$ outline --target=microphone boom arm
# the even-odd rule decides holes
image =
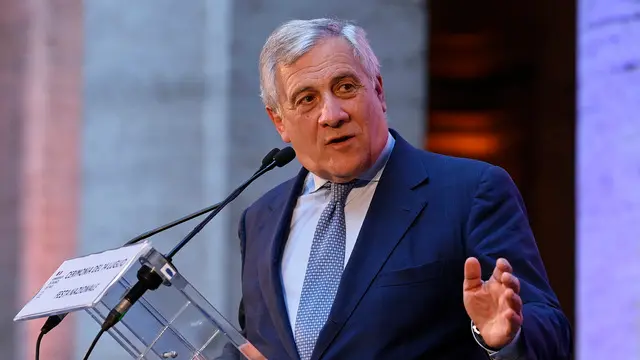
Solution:
[[[129,245],[134,244],[150,237],[156,234],[164,231],[174,227],[192,219],[214,210],[218,208],[221,204],[221,202],[217,203],[208,207],[176,220],[172,222],[161,226],[157,228],[146,232],[135,237],[128,241],[125,245]]]
[[[161,226],[157,228],[146,232],[139,235],[125,243],[125,246],[133,244],[148,238],[156,234],[172,228],[185,222],[209,212],[216,210],[217,208],[221,206],[222,202],[218,202],[220,203],[215,204],[169,223]],[[277,148],[273,148],[270,152],[266,154],[262,161],[260,169],[254,174],[256,174],[268,166],[272,163],[275,155],[280,152],[281,149]]]
[[[185,245],[207,225],[225,206],[236,198],[246,188],[254,181],[265,173],[276,167],[276,163],[275,161],[259,170],[239,187],[227,198],[218,204],[218,206],[199,224],[184,238],[165,256],[168,261],[171,262],[176,253],[182,249]]]

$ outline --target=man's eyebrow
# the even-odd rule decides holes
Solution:
[[[343,80],[348,79],[353,79],[359,81],[359,80],[358,76],[354,73],[350,72],[344,72],[346,73],[342,73],[332,79],[331,83],[334,85],[338,83]]]

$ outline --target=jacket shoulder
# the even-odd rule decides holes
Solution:
[[[485,171],[496,166],[490,163],[480,160],[447,155],[426,151],[422,151],[422,155],[423,161],[430,174],[437,175],[443,175],[449,178],[453,176],[457,179],[475,180],[480,178]]]
[[[509,173],[503,168],[485,161],[445,155],[424,151],[423,159],[430,177],[430,183],[434,185],[438,192],[447,194],[456,198],[460,201],[465,202],[476,197],[482,192],[491,189],[501,192],[507,193],[511,196],[520,197],[519,189]]]

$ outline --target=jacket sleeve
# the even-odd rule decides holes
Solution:
[[[521,284],[520,295],[523,302],[523,322],[518,342],[524,359],[555,360],[571,359],[572,339],[570,324],[562,311],[558,300],[549,283],[528,219],[521,195],[507,172],[500,167],[490,166],[482,174],[473,198],[466,227],[466,237],[467,255],[476,257],[480,261],[484,280],[490,277],[498,258],[502,257],[508,260]]]
[[[242,214],[239,222],[238,229],[238,236],[240,244],[241,262],[241,281],[244,275],[245,250],[246,246],[246,238],[245,221],[246,217],[247,209],[245,209]],[[239,303],[238,318],[238,322],[240,327],[240,331],[243,336],[246,337],[245,326],[245,314],[244,305],[242,296]]]

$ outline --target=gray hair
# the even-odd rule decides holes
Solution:
[[[331,37],[342,37],[352,46],[354,55],[360,62],[367,74],[372,80],[380,74],[380,64],[366,38],[366,32],[360,27],[350,22],[342,20],[321,18],[309,20],[292,20],[281,25],[270,35],[265,44],[260,55],[260,87],[262,100],[265,105],[277,111],[276,69],[278,65],[289,66],[309,51],[321,40]]]

